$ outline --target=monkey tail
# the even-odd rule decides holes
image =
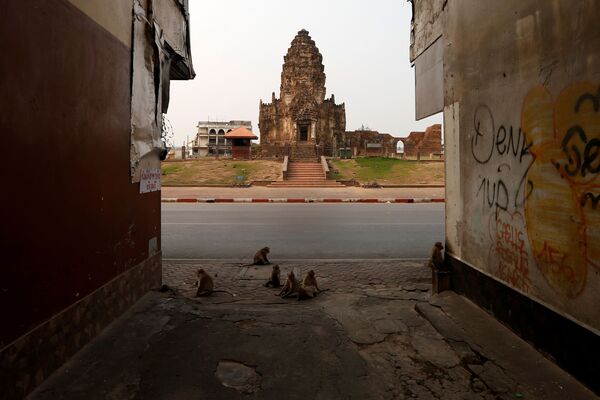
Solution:
[[[242,264],[238,267],[247,267],[255,265],[254,263],[249,263],[251,264]]]

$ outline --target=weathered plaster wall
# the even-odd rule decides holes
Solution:
[[[448,251],[458,259],[590,329],[600,331],[600,205],[600,54],[600,3],[593,0],[507,0],[500,2],[482,2],[478,0],[453,0],[446,5],[444,73],[445,79],[445,119],[448,181],[447,226]]]
[[[409,0],[413,5],[413,19],[411,29],[411,36],[410,59],[412,62],[417,57],[441,36],[443,31],[443,12],[448,0]]]

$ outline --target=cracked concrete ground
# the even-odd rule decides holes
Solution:
[[[565,399],[595,399],[595,395],[473,304],[450,292],[431,297],[430,272],[420,261],[348,262],[280,262],[283,273],[294,269],[299,276],[314,268],[322,289],[329,289],[314,299],[302,302],[276,297],[277,290],[263,287],[270,272],[270,266],[240,268],[238,264],[218,262],[169,262],[163,264],[163,282],[173,289],[165,293],[151,292],[32,394],[32,399],[310,399]],[[215,277],[215,285],[234,294],[218,292],[207,298],[194,298],[194,272],[201,267]]]

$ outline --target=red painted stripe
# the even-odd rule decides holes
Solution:
[[[179,203],[194,203],[199,201],[197,199],[189,198],[177,198],[176,202]]]
[[[365,203],[377,203],[378,201],[378,199],[366,198],[362,199],[358,199],[358,202]]]
[[[430,201],[440,203],[445,202],[445,199],[443,198],[434,198]]]
[[[322,200],[324,201],[322,202],[329,203],[336,203],[344,201],[340,198],[327,198]]]
[[[414,203],[414,199],[412,198],[398,198],[394,200],[396,201],[394,202],[399,203]]]
[[[306,202],[304,198],[288,198],[286,202],[289,203],[304,203]]]
[[[234,199],[232,198],[218,198],[214,200],[216,204],[217,203],[229,203],[234,202]]]
[[[269,199],[265,198],[253,198],[252,201],[254,203],[268,203],[269,201]]]

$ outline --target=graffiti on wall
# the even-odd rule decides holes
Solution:
[[[527,293],[531,288],[531,283],[529,275],[529,263],[527,237],[524,218],[520,213],[516,212],[512,214],[501,210],[497,215],[493,214],[489,220],[489,233],[492,244],[488,257],[488,264],[493,266],[498,277],[508,283],[512,286]]]
[[[471,140],[471,154],[475,161],[482,165],[493,165],[482,170],[478,177],[476,195],[479,200],[483,210],[489,213],[488,233],[491,244],[488,255],[488,264],[493,274],[515,288],[527,293],[531,288],[529,257],[530,251],[527,239],[525,220],[521,212],[527,197],[533,188],[527,181],[527,172],[533,162],[533,157],[529,150],[530,145],[524,131],[516,124],[498,123],[491,108],[482,105],[476,108],[473,121],[474,134]]]
[[[531,151],[535,160],[528,173],[528,178],[534,188],[527,202],[525,211],[530,243],[537,266],[552,287],[558,292],[570,298],[577,296],[584,288],[589,266],[599,267],[600,253],[600,213],[594,202],[600,190],[598,179],[600,168],[600,86],[588,83],[576,83],[563,90],[555,101],[544,87],[535,88],[525,97],[522,114],[522,126],[531,142]]]
[[[520,127],[496,125],[491,109],[485,105],[477,107],[474,117],[474,134],[471,141],[471,155],[480,164],[495,163],[492,176],[480,176],[476,196],[481,199],[484,209],[490,209],[490,237],[492,242],[489,259],[492,270],[498,277],[518,289],[528,292],[531,288],[529,258],[530,253],[537,269],[556,292],[568,298],[579,296],[585,286],[588,268],[600,268],[600,129],[600,86],[583,82],[573,84],[562,91],[555,100],[543,86],[533,88],[523,100]]]

